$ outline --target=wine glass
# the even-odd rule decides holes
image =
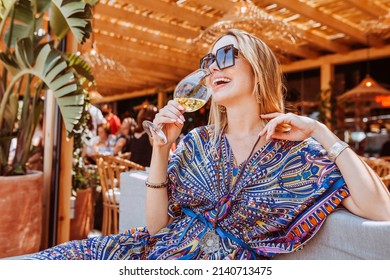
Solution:
[[[207,88],[206,83],[206,77],[210,75],[209,69],[198,69],[188,75],[183,79],[179,82],[174,91],[174,100],[176,101],[184,107],[186,112],[193,112],[199,109],[205,105],[209,99],[211,95],[211,89]],[[163,124],[156,125],[152,122],[148,121],[144,121],[142,124],[145,130],[150,137],[154,137],[150,130],[153,130],[156,134],[163,142],[163,143],[167,143],[167,139],[165,135],[162,130]]]

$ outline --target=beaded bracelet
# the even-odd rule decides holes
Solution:
[[[155,188],[155,189],[159,188],[163,188],[167,187],[168,183],[168,178],[165,182],[158,184],[153,184],[149,183],[148,178],[145,183],[145,186],[149,188]]]

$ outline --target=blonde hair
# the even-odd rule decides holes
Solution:
[[[270,48],[260,39],[244,31],[236,29],[231,29],[221,36],[211,45],[210,50],[212,49],[218,40],[225,36],[230,35],[237,39],[239,52],[250,64],[255,78],[255,85],[253,91],[253,93],[259,106],[260,112],[263,114],[274,112],[284,112],[284,96],[285,88],[283,82],[283,75],[276,57]],[[217,141],[219,135],[227,124],[227,117],[226,113],[220,111],[217,104],[212,99],[209,117],[209,124],[214,125],[213,142]]]

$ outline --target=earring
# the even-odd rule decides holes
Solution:
[[[221,105],[218,105],[218,109],[220,113],[226,113],[226,107]]]

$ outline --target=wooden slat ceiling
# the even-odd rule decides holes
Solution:
[[[208,51],[204,40],[196,40],[208,28],[230,14],[234,6],[241,1],[233,0],[101,0],[94,9],[93,29],[94,34],[90,42],[79,48],[83,55],[92,59],[99,93],[105,97],[122,95],[128,97],[134,94],[153,92],[159,89],[171,88],[183,77],[198,67],[200,57]],[[390,43],[390,0],[342,0],[338,1],[324,0],[252,0],[255,5],[281,25],[289,27],[298,35],[296,40],[276,40],[274,32],[262,33],[261,37],[277,53],[282,64],[287,65],[298,61],[315,60],[327,55],[338,54],[346,55],[353,51],[368,48],[387,48]],[[93,59],[89,53],[92,41],[97,53]],[[275,25],[275,30],[280,27]]]

